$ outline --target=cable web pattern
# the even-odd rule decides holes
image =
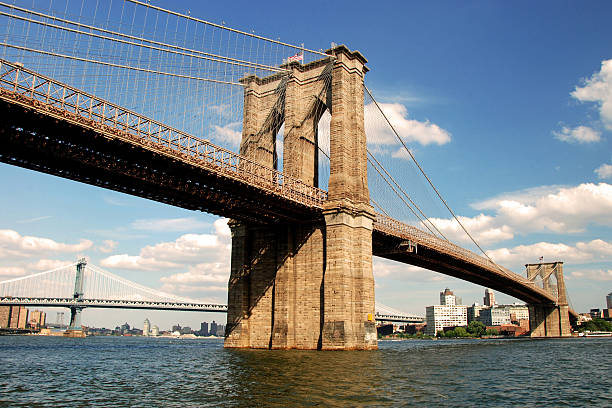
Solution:
[[[177,303],[186,303],[195,304],[204,302],[196,300],[177,296],[152,289],[128,280],[91,264],[87,264],[84,269],[83,276],[83,293],[80,299],[85,300],[98,300],[154,302]],[[77,263],[75,263],[48,271],[0,282],[0,297],[41,298],[49,298],[66,299],[74,297]]]
[[[242,122],[243,89],[241,79],[249,75],[265,76],[286,71],[281,65],[291,57],[307,62],[320,58],[320,53],[270,39],[150,5],[136,0],[39,0],[35,1],[16,0],[0,4],[0,58],[19,63],[38,72],[198,137],[212,140],[216,144],[236,150],[240,141]]]

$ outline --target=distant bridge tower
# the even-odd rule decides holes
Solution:
[[[529,280],[538,284],[545,290],[556,296],[557,300],[556,304],[531,304],[529,306],[531,337],[566,337],[571,335],[571,331],[569,318],[567,294],[563,276],[563,262],[552,262],[550,263],[526,264],[527,276]]]
[[[277,167],[276,134],[284,122],[283,172],[299,179],[309,185],[319,185],[317,123],[326,109],[331,111],[329,195],[322,218],[301,220],[284,224],[229,223],[232,233],[232,252],[228,299],[228,318],[225,347],[300,349],[377,349],[375,321],[374,282],[372,271],[372,227],[375,214],[369,203],[363,86],[367,60],[359,53],[341,45],[327,51],[328,57],[303,65],[296,61],[282,66],[290,70],[289,74],[282,73],[263,78],[254,75],[245,77],[243,131],[240,153],[250,159],[270,167]]]
[[[87,262],[86,258],[82,258],[78,260],[76,267],[76,271],[74,291],[73,297],[76,302],[82,300],[83,295],[84,273]],[[70,308],[71,313],[70,324],[67,330],[81,330],[81,312],[84,307],[72,306]]]

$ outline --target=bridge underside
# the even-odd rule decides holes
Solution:
[[[398,249],[403,240],[398,237],[386,234],[380,231],[373,230],[372,247],[373,255],[383,258],[417,266],[497,290],[533,305],[541,305],[552,306],[550,297],[543,297],[541,291],[533,290],[530,286],[519,285],[512,277],[501,274],[494,274],[489,270],[472,263],[425,246],[419,246],[412,252]],[[577,318],[576,313],[570,309],[570,317]]]
[[[50,174],[192,210],[197,210],[248,222],[267,223],[281,220],[293,222],[321,217],[315,210],[278,197],[271,198],[266,191],[253,185],[220,175],[172,156],[171,152],[164,154],[129,141],[107,135],[77,124],[39,112],[32,108],[0,99],[0,162]]]

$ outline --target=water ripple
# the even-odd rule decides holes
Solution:
[[[0,336],[0,406],[29,407],[94,407],[127,406],[202,407],[213,406],[242,407],[323,407],[450,406],[457,407],[488,406],[612,406],[610,370],[612,366],[611,339],[497,340],[459,340],[380,342],[378,351],[353,352],[280,351],[223,349],[221,340],[96,337],[77,339],[50,337]]]

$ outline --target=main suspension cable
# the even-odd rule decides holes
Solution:
[[[429,184],[450,213],[470,239],[489,261],[496,265],[501,271],[501,267],[495,263],[467,230],[447,203],[418,162],[415,157],[398,133],[368,88],[364,84],[364,88],[369,95],[379,111],[383,116],[397,138],[408,153],[413,161],[417,166],[423,176],[425,177]]]

